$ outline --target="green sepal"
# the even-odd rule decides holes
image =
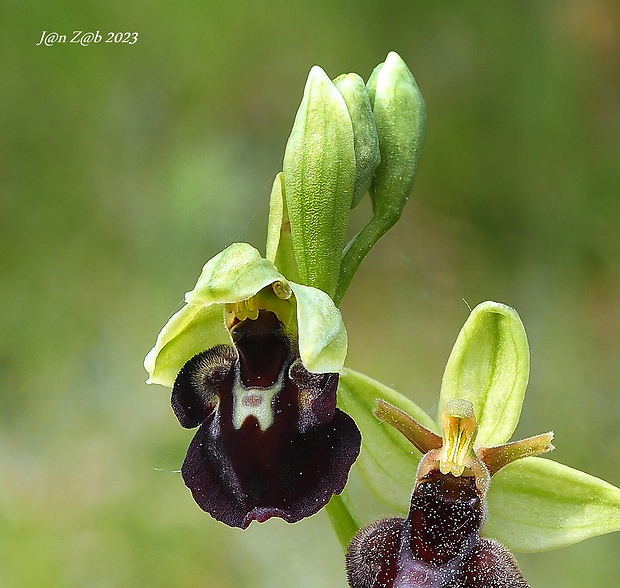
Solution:
[[[352,123],[354,138],[354,144],[356,164],[356,178],[351,208],[356,207],[369,188],[375,171],[381,160],[379,141],[372,111],[372,107],[366,86],[362,78],[354,73],[340,75],[334,80],[334,84],[344,98]]]
[[[509,464],[494,477],[487,496],[490,514],[483,531],[485,535],[496,538],[512,550],[527,552],[548,550],[573,544],[591,537],[620,530],[620,489],[598,478],[547,459],[530,457]]]
[[[348,217],[356,178],[356,169],[353,128],[345,100],[321,67],[316,66],[310,71],[302,100],[286,148],[283,167],[284,179],[284,193],[290,221],[293,248],[301,283],[318,288],[333,296],[337,285]]]
[[[146,383],[156,383],[172,387],[178,373],[185,363],[195,355],[219,344],[233,344],[226,322],[227,304],[241,302],[259,294],[261,308],[275,312],[289,334],[297,339],[302,362],[309,371],[320,373],[340,371],[343,367],[347,349],[347,336],[340,312],[326,292],[288,281],[271,262],[263,258],[257,250],[245,243],[234,243],[206,263],[195,287],[185,295],[186,305],[169,320],[159,334],[155,345],[145,358],[144,366],[150,376]]]
[[[345,368],[341,374],[338,394],[340,407],[352,417],[362,433],[362,447],[356,466],[368,487],[377,498],[400,514],[408,512],[411,493],[415,483],[415,475],[421,455],[401,433],[392,427],[378,420],[373,413],[378,398],[380,398],[402,410],[432,431],[438,432],[437,426],[425,412],[409,399],[390,388],[360,373]]]
[[[179,371],[185,363],[195,355],[215,345],[224,344],[232,345],[232,339],[226,326],[222,309],[219,305],[206,306],[194,304],[187,304],[170,318],[158,335],[155,345],[147,355],[144,362],[144,366],[149,375],[146,383],[172,387]]]
[[[517,312],[504,304],[489,301],[480,304],[473,309],[459,334],[451,353],[443,376],[438,411],[440,420],[444,406],[453,398],[465,399],[471,401],[475,409],[478,425],[475,447],[487,447],[505,443],[511,436],[518,424],[529,376],[530,355],[525,330]]]
[[[233,303],[246,300],[264,288],[277,282],[287,283],[286,279],[269,260],[265,259],[254,247],[245,243],[233,243],[206,263],[194,288],[185,294],[185,301],[189,304],[199,304],[205,306],[218,303]],[[286,323],[286,317],[279,316],[280,320]]]
[[[276,174],[271,193],[266,246],[266,259],[274,263],[278,271],[293,281],[300,282],[293,250],[290,222],[284,196],[284,187],[283,172]]]

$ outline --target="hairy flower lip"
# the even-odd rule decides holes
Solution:
[[[351,541],[346,557],[349,586],[353,588],[412,588],[416,586],[472,588],[529,588],[510,552],[498,542],[480,537],[480,532],[486,519],[487,511],[485,496],[490,477],[483,463],[476,464],[473,449],[469,446],[470,469],[466,467],[442,471],[441,449],[432,448],[422,457],[411,499],[409,512],[406,518],[381,519],[361,529]],[[449,435],[448,443],[454,443],[453,434],[464,426],[470,440],[475,437],[475,418],[472,419],[473,407],[448,405],[444,413],[444,434]],[[401,431],[421,438],[424,444],[429,441],[425,428],[412,426],[408,415],[398,427],[398,408],[386,409],[380,401],[379,415],[387,415],[387,421]],[[480,483],[478,465],[484,470],[484,483]]]
[[[198,505],[216,519],[228,525],[245,529],[252,521],[263,522],[272,517],[279,517],[290,523],[296,522],[319,511],[329,500],[333,494],[339,494],[346,484],[350,467],[357,457],[361,438],[359,432],[352,419],[337,408],[333,418],[329,424],[318,426],[309,433],[296,435],[291,444],[294,449],[306,449],[309,458],[297,465],[294,477],[292,471],[293,467],[281,469],[267,480],[268,484],[263,485],[268,494],[273,491],[275,495],[270,495],[272,505],[256,504],[256,500],[264,500],[264,496],[253,496],[254,488],[246,486],[241,482],[222,447],[212,433],[213,429],[217,430],[219,426],[212,417],[202,424],[191,443],[182,468],[183,478]],[[302,478],[311,478],[307,485],[298,483]],[[317,453],[317,448],[325,450],[327,455]],[[223,476],[227,483],[221,482]],[[303,452],[296,452],[303,457]],[[282,473],[287,474],[283,479]]]
[[[410,511],[406,519],[398,518],[380,519],[361,529],[351,542],[346,558],[349,584],[352,588],[412,588],[416,586],[472,588],[528,588],[512,555],[497,542],[480,537],[479,532],[486,515],[485,505],[473,478],[443,474],[435,468],[417,483],[412,495]]]
[[[253,521],[263,522],[275,516],[293,523],[320,510],[334,494],[343,491],[349,471],[359,452],[361,437],[353,420],[335,407],[338,377],[336,373],[312,374],[303,367],[295,341],[285,333],[280,322],[272,312],[260,310],[256,319],[248,318],[238,323],[233,332],[234,347],[221,345],[191,359],[180,372],[173,389],[172,406],[182,426],[200,426],[191,443],[182,468],[183,479],[200,507],[218,520],[232,526],[245,528]]]
[[[360,448],[361,436],[353,420],[336,408],[336,391],[347,348],[347,337],[342,318],[332,299],[321,290],[288,281],[269,260],[248,244],[234,243],[206,263],[194,289],[185,295],[186,305],[167,322],[145,360],[149,381],[172,386],[171,408],[184,428],[198,428],[182,466],[183,479],[200,507],[221,522],[244,529],[254,520],[261,522],[276,515],[292,523],[320,510],[334,494],[342,491]]]

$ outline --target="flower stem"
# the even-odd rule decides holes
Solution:
[[[375,214],[368,223],[353,239],[345,249],[343,258],[341,263],[339,279],[334,297],[334,301],[338,306],[361,262],[377,242],[396,222],[400,215],[379,215]]]
[[[350,542],[353,537],[359,530],[360,526],[352,513],[348,498],[345,490],[339,495],[334,495],[325,508],[332,524],[334,530],[342,547],[344,553],[346,553]]]

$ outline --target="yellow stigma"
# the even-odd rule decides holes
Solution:
[[[475,456],[473,446],[477,430],[477,423],[472,403],[462,399],[453,399],[446,404],[442,415],[443,437],[443,444],[440,455],[439,467],[442,474],[451,474],[456,477],[460,477],[471,462],[471,457]]]

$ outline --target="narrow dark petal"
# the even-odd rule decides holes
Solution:
[[[342,491],[346,483],[349,471],[359,452],[361,436],[353,420],[337,409],[332,422],[291,437],[283,447],[278,447],[268,435],[269,431],[261,431],[255,420],[249,418],[238,432],[238,445],[230,448],[229,441],[221,434],[222,423],[217,414],[211,415],[199,429],[191,443],[182,468],[183,477],[198,505],[215,518],[231,526],[246,528],[254,520],[262,522],[274,516],[293,522],[314,514],[328,502],[332,495]]]
[[[233,347],[225,345],[220,345],[196,355],[185,364],[177,376],[174,385],[171,400],[173,410],[181,425],[186,428],[196,427],[212,414],[216,407],[218,399],[218,390],[222,384],[231,386],[234,375],[234,367],[237,357]]]

